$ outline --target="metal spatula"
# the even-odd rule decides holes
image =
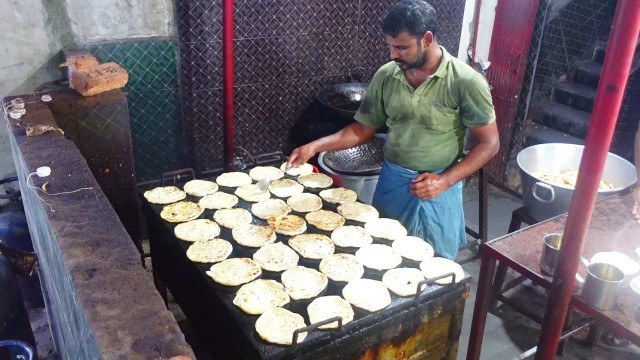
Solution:
[[[270,185],[272,181],[272,177],[269,177],[269,176],[259,180],[256,184],[257,188],[261,191],[265,191]]]

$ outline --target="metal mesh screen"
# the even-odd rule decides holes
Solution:
[[[592,59],[595,46],[599,44],[606,44],[615,11],[617,1],[607,0],[591,0],[555,1],[541,0],[538,11],[522,89],[515,122],[511,152],[513,158],[521,149],[525,134],[525,126],[530,105],[538,101],[551,98],[555,83],[565,76],[578,61]]]
[[[288,0],[276,1],[240,0],[235,3],[235,35],[234,44],[235,66],[235,144],[255,155],[279,151],[287,151],[290,146],[288,138],[289,131],[302,114],[314,101],[316,92],[326,85],[354,80],[367,81],[379,67],[388,60],[388,51],[381,29],[381,21],[389,6],[395,2],[387,0],[369,1],[338,0],[334,1],[314,0],[304,1]],[[222,85],[222,67],[221,2],[213,0],[182,0],[176,2],[180,55],[180,75],[183,94],[183,110],[188,151],[193,166],[201,172],[223,166]],[[440,30],[439,41],[451,52],[457,52],[465,4],[465,0],[440,0],[431,2],[439,15]]]

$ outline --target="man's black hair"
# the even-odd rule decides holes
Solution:
[[[432,32],[435,37],[437,29],[436,13],[435,9],[425,1],[419,0],[404,0],[397,3],[390,8],[383,21],[383,34],[390,35],[395,38],[402,32],[406,31],[411,35],[415,37],[421,37],[428,31]]]

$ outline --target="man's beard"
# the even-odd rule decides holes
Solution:
[[[399,67],[404,71],[421,67],[428,61],[426,52],[420,52],[420,54],[416,60],[409,63],[402,61],[398,60],[394,60]]]

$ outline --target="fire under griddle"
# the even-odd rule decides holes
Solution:
[[[162,220],[159,215],[164,205],[150,204],[144,201],[143,209],[148,222],[153,268],[157,275],[156,284],[160,287],[167,286],[197,333],[199,343],[208,347],[213,358],[282,359],[337,359],[395,357],[418,355],[422,358],[454,358],[457,351],[457,342],[460,334],[464,303],[470,289],[468,274],[460,283],[444,286],[430,284],[416,297],[400,297],[390,292],[393,300],[388,307],[376,313],[372,313],[353,307],[355,313],[354,320],[334,330],[311,330],[302,342],[291,346],[282,346],[269,343],[259,338],[254,327],[258,315],[248,315],[232,303],[239,286],[230,287],[217,284],[206,273],[212,264],[194,263],[186,257],[186,250],[192,243],[177,239],[173,232],[176,225]],[[230,257],[251,257],[258,248],[250,248],[239,245],[233,240],[230,229],[222,227],[220,237],[234,244]],[[304,300],[294,300],[282,307],[303,316],[309,326],[306,307],[314,299]],[[344,285],[329,280],[328,286],[319,296],[340,295]],[[364,278],[381,280],[383,272],[365,269]],[[319,261],[309,260],[300,257],[300,265],[318,270]],[[264,270],[260,278],[280,281],[280,274]],[[308,224],[307,233],[331,234]],[[418,263],[404,259],[400,267],[418,267]],[[336,253],[355,253],[355,249],[336,247]],[[212,219],[214,210],[205,210],[200,218]],[[240,199],[237,206],[250,210],[251,204]],[[323,202],[323,209],[336,211],[336,205]],[[220,187],[219,191],[234,194],[235,188]],[[278,234],[277,240],[287,244],[288,236]],[[266,225],[266,221],[254,217],[253,224]],[[185,200],[197,202],[200,198],[188,196]],[[346,225],[364,225],[354,221],[347,220]],[[305,191],[317,194],[320,190],[306,188]],[[390,243],[375,238],[374,243]],[[291,212],[296,215],[304,217],[301,213]],[[183,183],[177,183],[178,187],[182,188]]]

